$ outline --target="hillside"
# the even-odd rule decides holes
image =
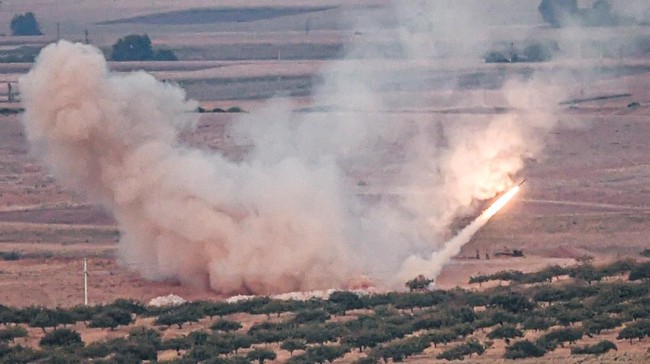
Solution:
[[[162,307],[148,306],[136,301],[120,299],[108,305],[75,307],[68,309],[36,307],[16,308],[0,306],[0,318],[3,326],[0,330],[0,363],[18,363],[44,359],[57,362],[128,362],[157,361],[175,363],[240,363],[259,362],[316,363],[441,362],[468,358],[480,363],[529,358],[526,362],[644,361],[650,359],[645,338],[650,335],[650,263],[625,260],[602,266],[584,264],[566,268],[551,266],[536,273],[505,271],[489,276],[473,277],[471,283],[502,282],[496,287],[474,290],[463,289],[383,293],[331,292],[328,297],[303,300],[282,300],[265,297],[237,297],[224,302],[197,301]]]

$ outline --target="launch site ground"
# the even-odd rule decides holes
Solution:
[[[567,92],[567,103],[558,106],[559,125],[545,140],[543,152],[528,161],[516,181],[527,179],[519,195],[484,227],[443,270],[435,285],[440,288],[479,288],[468,282],[470,277],[509,269],[530,272],[555,264],[563,266],[576,264],[576,257],[593,256],[595,265],[625,258],[643,259],[638,253],[650,247],[650,53],[632,58],[577,57],[541,63],[487,64],[478,58],[411,63],[395,58],[389,67],[368,61],[350,67],[381,67],[413,75],[409,85],[382,85],[387,103],[377,110],[341,110],[337,112],[375,114],[384,120],[453,123],[457,117],[472,116],[478,124],[509,109],[498,89],[506,79],[535,71],[542,73],[559,71],[581,75]],[[183,9],[171,1],[134,2],[95,1],[70,12],[56,1],[40,1],[37,13],[46,35],[22,40],[37,48],[54,40],[56,18],[61,22],[61,37],[82,41],[84,29],[90,29],[90,42],[105,49],[127,33],[148,33],[154,44],[174,50],[181,60],[174,62],[128,62],[109,65],[119,71],[145,69],[158,78],[179,83],[205,109],[239,107],[245,111],[255,109],[272,97],[286,99],[297,112],[323,112],[329,105],[313,104],[310,92],[318,84],[329,61],[341,53],[346,43],[367,35],[360,29],[336,26],[341,1],[300,1],[306,6],[322,5],[322,10],[242,22],[192,26],[179,17],[176,25],[159,25],[146,16]],[[20,307],[34,305],[69,307],[83,303],[83,258],[88,258],[90,304],[100,304],[124,297],[146,302],[152,298],[173,293],[189,300],[224,298],[207,291],[173,282],[147,282],[116,259],[119,235],[114,219],[102,207],[88,204],[82,194],[60,187],[41,162],[32,157],[18,115],[0,116],[0,253],[11,258],[0,261],[0,304]],[[236,145],[227,131],[242,113],[203,113],[195,130],[182,135],[182,143],[198,148],[216,151],[236,160],[246,153],[248,145]],[[383,171],[356,169],[350,180],[360,193],[372,197],[395,193],[381,188],[382,176],[390,173],[390,165]],[[536,5],[515,25],[497,30],[505,41],[516,41],[527,19],[537,19]],[[15,81],[29,69],[30,64],[0,64],[0,81]],[[0,18],[6,24],[14,13],[32,9],[16,0],[0,4]],[[382,1],[347,1],[354,18],[362,15],[368,5],[382,5]],[[129,330],[123,328],[116,331],[88,330],[83,339],[115,337]],[[622,342],[618,349],[636,359],[648,348]],[[620,29],[620,34],[650,37],[650,27],[631,26]],[[520,248],[526,257],[495,257],[496,252]],[[565,360],[569,349],[559,349],[544,360]],[[16,37],[0,37],[0,48],[16,47]],[[540,26],[540,35],[553,39],[560,31]],[[276,1],[274,7],[302,5],[295,1]],[[186,10],[206,3],[190,0],[182,5]],[[145,18],[105,24],[97,23],[137,17]],[[594,29],[593,37],[608,37],[607,33]],[[0,107],[19,108],[18,103],[3,103]],[[413,363],[431,362],[423,358],[406,360]],[[246,0],[248,7],[267,2]],[[249,324],[260,317],[241,317]],[[387,153],[400,154],[399,144]],[[234,4],[241,6],[242,1],[223,1]],[[529,6],[539,1],[521,1]],[[592,69],[604,70],[594,76]]]

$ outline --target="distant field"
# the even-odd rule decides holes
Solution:
[[[185,10],[154,14],[108,21],[99,22],[100,25],[137,23],[146,24],[176,25],[185,24],[196,24],[238,22],[248,22],[294,15],[311,13],[334,9],[336,7],[264,7],[256,8],[253,7],[249,8],[206,8]]]

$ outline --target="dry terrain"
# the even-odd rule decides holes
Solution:
[[[604,59],[563,60],[534,65],[487,65],[472,57],[419,64],[403,61],[350,63],[349,73],[357,68],[389,68],[389,72],[412,75],[400,90],[385,90],[385,103],[380,110],[343,110],[349,113],[377,114],[388,120],[431,120],[452,124],[457,117],[475,116],[477,123],[508,108],[496,90],[508,77],[533,71],[546,72],[564,71],[577,73],[597,67],[609,70],[566,92],[575,99],[622,94],[626,96],[563,105],[559,116],[562,125],[547,138],[544,152],[534,160],[529,160],[521,175],[527,179],[521,194],[472,239],[459,256],[446,266],[436,284],[441,288],[470,287],[468,277],[508,269],[534,271],[552,264],[571,265],[581,256],[592,255],[598,264],[626,257],[638,258],[639,252],[650,245],[650,54],[632,59]],[[47,35],[30,39],[0,36],[0,46],[11,48],[28,45],[39,47],[53,40],[58,21],[62,37],[81,41],[84,29],[90,29],[91,42],[105,49],[124,34],[148,32],[156,45],[174,49],[182,61],[110,64],[115,71],[148,70],[160,79],[177,82],[206,108],[238,106],[251,111],[275,96],[292,102],[297,113],[329,106],[313,104],[311,91],[323,82],[329,60],[340,55],[345,45],[365,36],[351,27],[336,28],[343,3],[362,14],[364,5],[379,5],[386,1],[272,1],[274,7],[290,5],[334,7],[326,10],[234,24],[222,23],[205,26],[182,24],[159,26],[143,23],[99,23],[212,5],[211,1],[149,1],[123,1],[118,8],[114,1],[28,1],[11,1],[0,4],[0,19],[6,24],[16,11],[36,10]],[[89,258],[91,304],[107,303],[119,298],[133,298],[147,303],[151,298],[172,293],[188,299],[222,299],[214,294],[172,282],[148,282],[133,273],[116,259],[119,232],[110,214],[99,206],[89,205],[79,191],[64,190],[30,154],[18,115],[0,116],[0,253],[18,252],[19,260],[0,260],[0,304],[15,306],[73,306],[83,302],[82,258]],[[245,153],[246,145],[234,145],[227,135],[228,126],[236,122],[240,114],[232,113],[203,114],[195,131],[182,135],[185,144],[218,152],[235,159]],[[576,362],[640,362],[647,359],[647,343],[616,342],[620,351],[597,358],[579,358]],[[0,69],[0,100],[6,93],[5,81],[15,81],[30,68],[31,64],[1,64]],[[75,325],[87,342],[126,334],[125,328],[111,332]],[[504,345],[500,341],[476,362],[500,362]],[[540,360],[521,361],[527,363],[568,361],[568,349],[559,349]],[[220,1],[222,8],[267,5],[269,1],[228,1]],[[493,254],[501,249],[524,249],[525,258],[496,258]],[[625,36],[649,35],[650,27],[633,27],[621,30]],[[521,23],[498,30],[506,35],[537,14],[524,13]],[[264,319],[264,315],[238,317],[246,326]],[[432,363],[430,354],[407,359],[413,363]],[[39,334],[35,328],[26,344],[35,345]],[[359,194],[383,193],[359,187]],[[372,177],[373,171],[358,170],[358,175]],[[371,42],[383,42],[382,34],[375,34]],[[545,35],[553,37],[556,30],[544,29]],[[614,340],[616,331],[600,337]],[[311,21],[310,33],[304,32],[307,20]],[[174,327],[163,335],[179,334]],[[482,260],[471,259],[479,250]],[[19,107],[4,102],[0,107]],[[440,351],[431,347],[426,354]],[[386,87],[378,80],[377,89]]]

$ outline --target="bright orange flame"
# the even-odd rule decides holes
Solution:
[[[493,216],[509,202],[520,190],[520,186],[515,186],[502,196],[487,209],[479,216],[483,220],[489,220]]]

